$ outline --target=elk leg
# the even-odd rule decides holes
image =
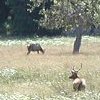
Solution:
[[[29,51],[28,50],[27,55],[29,55],[31,51]]]
[[[40,50],[42,54],[44,54],[44,50],[41,48]]]
[[[82,87],[82,82],[81,82],[78,87],[78,90],[81,91]]]
[[[39,51],[36,52],[39,54]]]

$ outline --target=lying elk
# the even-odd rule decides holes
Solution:
[[[73,69],[71,71],[72,75],[68,77],[71,79],[73,79],[73,88],[76,92],[77,91],[85,90],[86,84],[86,83],[85,79],[82,79],[77,75],[79,71],[82,67],[82,63],[81,66],[81,68],[80,69],[76,71],[73,66]]]
[[[28,50],[27,55],[30,54],[31,51],[37,51],[38,55],[40,50],[40,53],[41,51],[43,55],[44,53],[44,51],[39,43],[35,43],[37,44],[31,44],[28,46],[27,47]]]

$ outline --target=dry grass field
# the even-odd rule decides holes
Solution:
[[[94,40],[89,40],[89,38],[83,38],[82,45],[81,44],[80,54],[76,55],[72,55],[73,44],[74,38],[70,39],[69,40],[64,38],[65,39],[62,44],[58,45],[57,44],[53,45],[52,43],[50,44],[43,44],[42,47],[46,50],[44,55],[40,53],[40,54],[35,53],[37,52],[31,52],[30,55],[27,55],[27,49],[26,45],[21,44],[9,45],[0,45],[0,100],[100,100],[100,43],[99,38],[91,38]],[[72,80],[69,80],[68,76],[70,75],[70,71],[72,66],[75,66],[76,69],[80,68],[82,62],[83,66],[79,73],[80,76],[85,78],[87,83],[86,91],[82,92],[74,92],[72,86]],[[48,40],[40,40],[44,42]],[[64,39],[61,39],[61,43],[62,41]],[[60,37],[59,40],[60,42]]]

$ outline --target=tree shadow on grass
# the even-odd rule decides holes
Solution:
[[[94,56],[95,55],[100,56],[100,52],[80,52],[79,55],[90,56]]]
[[[81,56],[79,55],[88,56],[96,56],[94,55],[99,56],[100,56],[100,52],[81,52],[77,54],[73,54],[72,52],[59,52],[55,53],[51,53],[48,55],[57,56]]]

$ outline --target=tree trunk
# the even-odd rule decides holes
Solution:
[[[78,28],[78,33],[77,31],[76,39],[74,43],[73,54],[78,54],[80,49],[81,44],[82,34],[83,33],[82,28]]]
[[[73,54],[78,54],[80,49],[82,36],[83,35],[79,34],[76,36],[76,39],[74,43]]]

